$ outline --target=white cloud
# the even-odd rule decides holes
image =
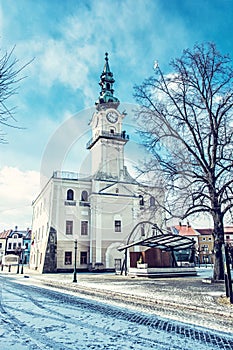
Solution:
[[[32,213],[31,206],[32,201],[39,192],[39,173],[34,171],[22,171],[15,167],[7,167],[7,166],[0,169],[0,196],[1,200],[0,207],[0,231],[7,229],[14,228],[14,226],[18,226],[19,228],[24,229],[31,226]]]

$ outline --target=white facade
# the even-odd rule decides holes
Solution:
[[[123,262],[124,254],[118,251],[119,246],[126,243],[131,231],[138,222],[147,219],[161,225],[163,220],[161,213],[155,211],[155,197],[160,195],[153,186],[149,188],[139,184],[130,176],[124,163],[124,147],[130,138],[122,128],[123,119],[125,115],[118,110],[119,102],[113,95],[113,78],[109,68],[107,54],[106,63],[101,78],[101,84],[102,90],[97,104],[97,108],[91,119],[92,137],[87,146],[91,153],[92,163],[92,170],[89,178],[79,178],[78,174],[55,172],[50,180],[33,204],[32,239],[33,243],[31,247],[30,267],[37,269],[41,272],[50,272],[74,269],[75,254],[78,269],[86,269],[101,263],[104,269],[114,269],[115,265]],[[77,249],[75,253],[74,243],[77,239]]]

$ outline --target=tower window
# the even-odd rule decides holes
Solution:
[[[74,191],[71,189],[70,188],[67,192],[67,200],[74,200]]]
[[[140,206],[144,206],[144,199],[142,195],[139,195],[139,202]]]
[[[106,86],[107,90],[110,90],[110,83],[106,83]]]
[[[145,228],[144,223],[141,227],[141,236],[145,236]]]
[[[115,130],[111,128],[110,131],[111,134],[114,134],[115,132]]]
[[[150,207],[155,207],[155,199],[152,195],[152,197],[150,197]]]
[[[115,232],[121,232],[121,221],[119,220],[115,220]]]
[[[88,192],[84,190],[85,191],[82,191],[81,197],[81,201],[86,201],[84,202],[88,201]]]

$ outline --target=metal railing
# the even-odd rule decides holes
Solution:
[[[128,136],[124,130],[122,133],[113,133],[109,131],[101,131],[96,137],[92,138],[91,139],[86,145],[87,150],[93,144],[101,137],[112,138],[110,139],[124,140],[128,141],[129,139],[129,134]]]

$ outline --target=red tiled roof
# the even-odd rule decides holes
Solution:
[[[0,233],[0,238],[4,239],[8,237],[8,235],[12,232],[11,228],[10,230],[4,230],[4,231]]]
[[[193,229],[191,226],[185,225],[176,225],[178,226],[174,226],[178,231],[180,235],[185,236],[198,236],[199,234],[200,233],[196,231],[198,230]]]

